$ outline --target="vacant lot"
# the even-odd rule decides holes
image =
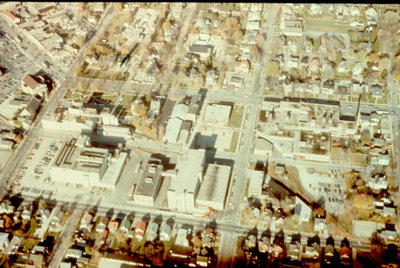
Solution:
[[[313,31],[324,32],[343,33],[347,33],[347,31],[351,28],[350,25],[346,24],[337,24],[334,20],[324,19],[316,19],[308,18],[305,20],[304,29],[306,31]]]
[[[239,132],[233,132],[231,141],[230,148],[227,150],[224,151],[231,152],[236,152],[236,149],[239,137]]]
[[[229,127],[240,128],[241,126],[242,121],[245,108],[244,106],[237,106],[235,105],[232,110],[232,113],[229,121],[228,124]]]
[[[88,69],[81,72],[79,72],[78,75],[79,76],[90,78],[104,79],[115,80],[125,81],[128,77],[129,76],[125,74],[120,72],[110,71],[98,70]]]

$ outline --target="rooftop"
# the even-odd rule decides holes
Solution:
[[[178,161],[176,167],[176,177],[171,180],[170,189],[176,192],[185,192],[183,191],[191,192],[195,192],[196,185],[198,184],[198,173],[202,172],[205,159],[205,150],[199,149],[201,150],[188,150],[187,153],[183,154],[178,157]]]
[[[227,190],[229,183],[231,168],[230,166],[226,166],[214,164],[209,164],[203,181],[200,187],[200,190],[197,197],[197,201],[206,201],[216,202],[224,204]]]
[[[135,190],[135,195],[142,195],[151,197],[154,196],[154,191],[158,190],[157,189],[158,182],[161,178],[161,172],[163,168],[162,164],[161,166],[161,161],[156,159],[150,159],[150,160],[146,165],[144,169],[144,171],[138,184]]]

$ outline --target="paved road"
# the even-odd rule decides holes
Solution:
[[[173,51],[169,54],[170,56],[167,65],[163,69],[163,73],[160,80],[160,83],[164,83],[164,86],[168,86],[171,76],[172,71],[175,66],[177,59],[186,51],[183,51],[183,45],[184,39],[187,35],[189,29],[189,25],[194,21],[194,16],[196,12],[198,7],[198,3],[188,3],[185,9],[185,18],[183,19],[183,23],[179,31],[179,35],[177,41],[174,46]]]
[[[54,252],[50,260],[48,268],[57,268],[62,260],[64,255],[65,250],[69,247],[72,241],[72,236],[84,210],[84,209],[80,208],[82,209],[74,209],[73,212],[67,220],[65,224],[62,232],[54,248]]]

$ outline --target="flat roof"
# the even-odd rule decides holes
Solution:
[[[221,203],[223,204],[225,200],[226,195],[230,177],[231,167],[229,166],[214,164],[209,164],[197,197],[197,201],[209,201]]]
[[[263,183],[264,177],[264,172],[262,171],[256,170],[252,170],[251,172],[249,188],[252,189],[257,188],[261,189]]]
[[[161,181],[161,174],[163,167],[160,160],[154,159],[150,159],[145,166],[144,171],[136,188],[135,191],[134,195],[139,195],[152,197],[157,189],[157,184],[158,186],[160,179]],[[153,161],[158,161],[159,163],[160,164],[150,163],[150,160]]]
[[[74,138],[68,139],[63,143],[62,147],[58,152],[52,165],[53,168],[64,168],[96,173],[99,173],[102,168],[104,164],[104,159],[107,158],[109,153],[108,150],[99,148],[88,148],[80,146],[84,139],[81,135],[79,138]]]
[[[172,178],[169,190],[176,191],[174,192],[180,193],[185,191],[194,193],[196,187],[198,183],[198,172],[203,171],[203,164],[205,157],[205,149],[194,150],[190,149],[184,154],[178,156],[177,164],[175,169],[177,173],[176,177]]]

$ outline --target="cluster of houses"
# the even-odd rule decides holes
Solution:
[[[68,11],[64,10],[58,5],[54,3],[16,3],[12,9],[4,11],[8,18],[11,20],[24,30],[34,43],[48,51],[60,62],[71,64],[77,55],[80,47],[82,47],[88,33],[88,29],[78,23],[72,14],[70,16]],[[69,33],[66,36],[65,32]]]

